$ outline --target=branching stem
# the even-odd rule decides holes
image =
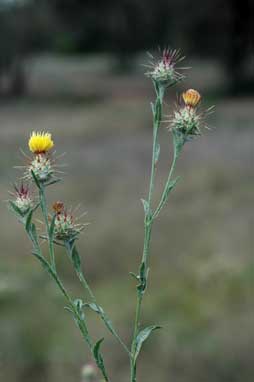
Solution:
[[[176,182],[172,183],[172,177],[176,164],[179,155],[183,146],[184,141],[179,140],[177,136],[173,133],[174,152],[173,159],[167,180],[158,205],[154,212],[152,209],[152,202],[155,180],[156,167],[159,155],[158,132],[161,124],[163,100],[165,90],[164,86],[154,83],[156,94],[156,100],[154,105],[152,105],[153,117],[153,140],[152,157],[150,181],[147,204],[145,209],[144,228],[144,242],[141,266],[142,272],[138,277],[141,282],[141,275],[145,278],[142,290],[139,285],[137,289],[136,309],[133,336],[131,350],[131,360],[130,364],[131,372],[131,382],[136,382],[137,380],[136,373],[137,371],[135,355],[137,337],[140,329],[141,311],[143,298],[146,290],[149,267],[148,266],[152,228],[153,223],[155,218],[158,217],[159,213],[167,201],[169,193],[173,188]]]

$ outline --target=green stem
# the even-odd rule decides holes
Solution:
[[[70,310],[74,317],[76,323],[81,332],[82,336],[88,345],[88,346],[93,357],[94,357],[94,347],[93,342],[90,336],[85,319],[80,314],[77,307],[68,293],[59,277],[56,272],[48,261],[43,256],[39,245],[35,245],[35,241],[32,240],[34,247],[35,251],[33,253],[41,263],[46,270],[59,288],[62,293],[67,301],[69,305]],[[99,364],[98,366],[101,370],[102,374],[105,379],[105,381],[109,382],[105,369],[102,369]],[[94,358],[97,364],[97,359]],[[31,239],[30,235],[29,236]]]
[[[165,90],[163,86],[158,88],[156,84],[154,84],[155,86],[157,98],[156,99],[155,106],[153,109],[153,139],[152,156],[151,173],[150,177],[150,181],[148,197],[148,204],[150,209],[151,207],[152,195],[154,187],[154,183],[156,168],[156,152],[158,141],[158,132],[160,125],[161,122],[162,108],[163,99]]]
[[[86,289],[97,309],[100,310],[100,308],[99,304],[98,304],[95,296],[86,279],[82,272],[76,272],[79,279],[84,288]],[[116,331],[111,325],[110,330],[110,331],[121,345],[130,356],[130,352],[128,348]],[[103,312],[100,316],[106,327],[107,329],[108,327],[108,319],[104,311]]]
[[[75,305],[72,299],[68,293],[59,277],[56,272],[51,265],[44,257],[42,254],[40,246],[35,244],[36,243],[32,240],[34,247],[35,251],[33,253],[41,263],[42,265],[47,271],[58,287],[69,304],[74,315],[79,328],[91,351],[92,353],[93,348],[93,344],[88,332],[88,330],[85,322],[80,316],[76,306]],[[30,239],[32,238],[29,235]]]
[[[165,187],[162,194],[161,198],[157,207],[154,213],[153,214],[153,219],[157,218],[161,210],[167,201],[167,191],[170,183],[172,179],[172,177],[176,164],[177,159],[178,157],[174,151],[174,155],[172,163],[168,177],[166,183]]]
[[[147,205],[147,210],[145,214],[144,225],[144,242],[142,260],[142,264],[144,264],[144,275],[147,280],[148,261],[152,228],[153,219],[152,208],[152,199],[154,187],[156,168],[158,157],[158,152],[157,148],[158,142],[158,131],[161,123],[162,111],[162,107],[165,88],[161,86],[158,86],[155,82],[156,100],[155,104],[152,108],[153,112],[153,137],[152,156],[151,171]],[[134,356],[136,347],[136,340],[138,333],[140,325],[141,311],[143,298],[145,291],[145,287],[143,291],[137,290],[137,294],[136,309],[134,327],[132,343],[131,350],[131,358],[130,362],[131,374],[131,382],[136,382],[136,364],[134,360]]]
[[[97,360],[94,355],[94,347],[93,342],[89,334],[86,322],[84,317],[82,317],[72,299],[69,295],[59,277],[56,270],[54,251],[54,247],[53,236],[50,232],[52,228],[49,224],[48,217],[48,213],[44,187],[41,185],[37,188],[39,188],[39,192],[40,204],[46,227],[49,245],[50,263],[46,260],[42,254],[40,247],[37,242],[32,239],[31,234],[29,236],[32,240],[35,250],[34,255],[37,257],[53,279],[68,302],[70,309],[73,314],[75,322],[80,330],[83,337],[87,343],[91,353],[101,371],[105,381],[110,382],[106,374],[105,368],[100,367]],[[54,219],[52,223],[54,229]]]
[[[74,315],[81,332],[88,345],[91,352],[93,351],[93,345],[91,337],[89,335],[88,329],[85,322],[80,316],[79,312],[78,312],[76,307],[71,298],[67,292],[57,274],[55,272],[55,280],[60,289],[67,300],[71,307],[71,309]]]
[[[152,216],[152,220],[153,220],[158,217],[159,213],[166,203],[168,199],[169,193],[174,187],[177,181],[177,179],[172,184],[172,176],[174,172],[176,165],[177,160],[180,154],[185,142],[185,137],[181,135],[180,135],[175,131],[173,131],[173,141],[174,151],[172,163],[170,169],[166,183],[160,200],[158,205]]]
[[[48,240],[49,245],[49,249],[50,261],[51,265],[54,270],[56,269],[55,259],[54,250],[54,245],[53,241],[50,236],[50,228],[48,218],[48,213],[46,199],[45,194],[45,190],[43,185],[42,184],[39,190],[40,203],[42,212],[44,219],[46,227]]]
[[[72,255],[74,250],[78,255],[78,253],[77,249],[75,245],[73,246],[69,244],[71,243],[66,242],[65,245],[66,250],[70,259],[72,260],[72,264],[81,283],[84,288],[88,293],[89,296],[99,312],[100,312],[100,316],[104,323],[106,327],[117,340],[123,347],[128,354],[130,356],[130,352],[128,348],[116,331],[111,324],[109,327],[109,320],[105,312],[101,309],[91,288],[82,271],[81,266],[81,261],[78,266],[79,267],[75,266],[75,262],[73,262],[73,257]]]

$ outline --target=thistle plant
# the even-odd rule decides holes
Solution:
[[[80,332],[90,351],[91,356],[98,368],[104,381],[112,381],[104,361],[102,346],[103,338],[95,339],[91,336],[87,320],[87,311],[91,310],[100,317],[101,321],[126,353],[130,363],[130,382],[137,382],[137,363],[142,346],[153,331],[160,328],[159,324],[142,327],[142,304],[148,284],[150,252],[150,247],[153,225],[167,202],[179,179],[174,174],[177,161],[183,150],[185,144],[201,134],[204,123],[204,115],[197,110],[201,99],[200,93],[195,90],[190,89],[184,92],[180,103],[169,119],[169,131],[172,136],[173,148],[172,162],[168,170],[168,174],[159,200],[154,200],[154,192],[157,166],[160,156],[159,134],[163,117],[163,104],[165,92],[184,78],[176,64],[182,59],[177,51],[164,50],[159,60],[151,62],[147,74],[154,86],[155,92],[155,101],[151,104],[153,120],[153,135],[151,170],[147,199],[142,199],[144,210],[144,242],[140,265],[137,273],[130,273],[136,282],[136,308],[132,338],[128,341],[123,340],[121,336],[113,325],[108,315],[98,302],[88,280],[88,276],[83,272],[81,257],[78,250],[77,241],[86,224],[81,222],[77,218],[75,210],[68,209],[62,201],[56,201],[52,207],[48,206],[46,195],[47,187],[52,187],[55,183],[60,181],[56,174],[54,153],[51,152],[54,145],[51,134],[42,132],[33,132],[28,141],[28,146],[32,154],[29,163],[25,166],[23,179],[20,186],[16,186],[12,200],[9,200],[9,207],[23,225],[32,245],[32,253],[52,279],[66,300],[66,309],[72,316]],[[55,259],[55,249],[57,245],[62,247],[69,258],[79,280],[84,289],[84,297],[80,298],[73,297],[64,284],[59,273]],[[86,381],[92,382],[97,378],[94,366],[88,365],[83,370],[82,378]],[[39,232],[34,215],[35,210],[40,210],[44,223],[44,232]],[[43,242],[47,242],[48,250],[41,246]],[[36,190],[31,192],[31,187]]]

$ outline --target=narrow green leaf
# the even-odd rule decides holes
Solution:
[[[133,272],[129,272],[129,273],[135,280],[139,281],[139,276],[138,276]]]
[[[154,119],[158,122],[160,120],[161,114],[161,102],[159,98],[157,98],[155,105],[155,110]]]
[[[74,302],[73,302],[78,309],[82,309],[83,305],[83,303],[82,299],[75,299]]]
[[[134,364],[135,363],[136,365],[137,358],[139,354],[141,349],[144,342],[150,335],[154,330],[162,328],[161,327],[156,325],[152,325],[140,331],[136,338],[135,343]]]
[[[75,301],[73,302],[77,309],[77,311],[80,317],[81,317],[84,321],[85,317],[83,310],[83,306],[85,305],[81,299],[75,299],[77,300],[73,300]]]
[[[71,239],[73,240],[64,241],[66,242],[64,244],[68,254],[73,264],[75,270],[79,273],[81,272],[81,261],[80,256],[77,249],[75,245],[75,239]]]
[[[163,196],[160,203],[153,216],[153,217],[157,217],[162,209],[166,203],[168,199],[169,195],[169,194],[171,191],[173,189],[180,178],[181,177],[177,177],[177,178],[169,182],[166,186],[164,191]]]
[[[32,169],[31,172],[33,179],[35,183],[39,190],[40,188],[41,190],[41,185],[38,179]]]
[[[145,199],[141,199],[143,206],[146,217],[149,213],[149,205],[147,201]]]
[[[9,201],[9,207],[12,212],[13,212],[19,217],[23,218],[24,216],[23,212],[19,209],[13,201]]]
[[[155,108],[153,102],[150,103],[152,112],[153,116],[155,112]]]
[[[71,307],[67,306],[65,306],[64,309],[71,313],[73,316],[74,314],[74,313]]]
[[[85,303],[84,306],[87,307],[88,307],[95,312],[99,314],[100,314],[104,313],[103,309],[98,305],[94,303]]]
[[[155,163],[157,163],[159,159],[160,151],[160,144],[157,142],[155,149]]]
[[[180,178],[181,177],[177,177],[177,178],[173,180],[170,182],[169,183],[167,186],[167,196],[169,193],[174,187]]]
[[[143,294],[146,288],[147,282],[147,278],[146,267],[144,262],[143,261],[140,267],[139,274],[139,283],[137,287],[138,291],[142,294]]]
[[[94,357],[95,355],[96,360],[99,359],[100,355],[100,347],[102,343],[104,340],[104,338],[100,338],[102,339],[98,340],[94,346],[93,351]]]
[[[35,246],[36,247],[37,245],[37,248],[39,244],[38,243],[38,238],[35,224],[33,223],[31,223],[30,228],[29,234],[30,234],[31,239]]]
[[[109,380],[105,370],[104,361],[100,351],[100,347],[102,343],[104,340],[104,338],[100,338],[102,339],[98,340],[94,346],[93,350],[93,354],[96,361],[97,365],[101,371],[104,377],[106,382],[110,381]]]
[[[37,210],[40,205],[40,202],[38,202],[32,209],[34,213],[36,210]]]
[[[55,281],[61,290],[63,291],[62,286],[59,281],[55,272],[52,268],[51,266],[46,259],[42,256],[36,251],[33,251],[32,254],[39,260],[43,267],[50,275]]]
[[[36,251],[33,251],[32,253],[41,263],[44,269],[48,271],[51,276],[56,280],[56,276],[50,265],[47,260]]]
[[[55,178],[46,182],[44,182],[44,186],[49,186],[57,183],[61,181],[61,179],[59,178]]]
[[[50,242],[53,242],[54,238],[54,230],[55,226],[56,214],[54,214],[49,228],[49,238]]]
[[[74,267],[77,272],[80,272],[81,268],[81,260],[77,249],[75,245],[72,250],[72,251],[71,255]]]
[[[87,303],[83,305],[86,307],[88,307],[99,315],[100,315],[104,322],[107,327],[112,334],[114,334],[115,333],[112,322],[111,321],[107,316],[102,307],[97,304],[93,303]]]
[[[30,232],[32,219],[33,214],[33,210],[31,210],[28,214],[28,215],[26,219],[25,228],[27,232]]]
[[[161,211],[161,209],[167,201],[169,196],[169,194],[171,191],[173,189],[180,178],[181,177],[177,177],[177,178],[169,182],[166,186],[165,192],[163,197],[163,201],[162,205],[160,209]]]

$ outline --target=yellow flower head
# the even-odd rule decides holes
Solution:
[[[54,145],[54,143],[51,137],[51,135],[50,133],[40,132],[33,132],[31,135],[28,143],[30,151],[31,151],[36,154],[41,154],[46,152],[50,150]]]
[[[183,99],[186,106],[195,107],[196,107],[199,102],[201,98],[201,96],[198,91],[197,91],[193,89],[190,89],[188,90],[182,94]]]

